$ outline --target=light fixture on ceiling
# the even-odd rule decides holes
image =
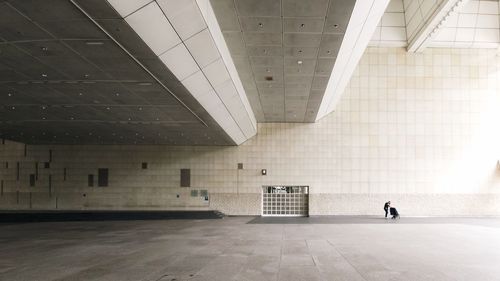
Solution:
[[[263,28],[263,23],[258,23],[259,28]]]
[[[303,22],[301,25],[300,23],[300,28],[304,28],[305,26],[305,24]]]
[[[115,93],[115,96],[119,96],[120,94],[119,93]]]
[[[13,95],[10,93],[8,93],[8,96],[11,97]]]
[[[267,176],[267,169],[262,169],[261,171],[261,175],[265,176],[266,174]]]
[[[41,110],[44,110],[48,107],[45,106],[40,107],[43,109]]]
[[[138,110],[141,111],[142,111],[142,107],[139,107]]]
[[[46,120],[46,117],[42,117],[42,120]]]
[[[105,43],[101,41],[88,41],[84,43],[87,45],[102,45]]]
[[[328,49],[327,54],[331,54],[331,51],[329,50]]]
[[[339,25],[338,24],[334,24],[333,27],[335,28],[339,28]]]
[[[266,69],[266,73],[267,71],[268,73],[272,71],[270,69]]]
[[[84,78],[87,79],[91,76],[88,74],[84,74]]]
[[[11,109],[14,110],[15,110],[15,106],[12,106]]]
[[[303,51],[302,50],[298,50],[298,52],[300,55]]]
[[[297,63],[298,65],[302,65],[303,63],[303,61],[302,60],[298,60]]]
[[[78,93],[79,96],[83,96],[83,93],[79,92],[81,93]]]
[[[110,110],[110,107],[106,107],[107,110]]]
[[[74,120],[74,117],[70,117],[70,120]]]
[[[49,77],[48,76],[47,74],[43,73],[40,75],[45,78]]]
[[[41,47],[41,50],[45,52],[48,51],[48,47]]]

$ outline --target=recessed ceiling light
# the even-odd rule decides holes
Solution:
[[[46,120],[46,117],[42,117],[42,120]]]
[[[88,74],[84,74],[84,78],[89,78],[91,76]]]
[[[338,24],[334,24],[333,26],[334,28],[338,28],[340,26]]]
[[[70,120],[74,120],[74,117],[70,117]]]
[[[303,61],[302,60],[298,60],[297,63],[298,65],[302,65],[303,63]]]
[[[267,71],[268,73],[272,71],[270,69],[266,69],[266,73]]]
[[[48,75],[44,73],[40,75],[45,78],[49,76]]]
[[[44,110],[46,109],[46,106],[44,106],[40,107]]]
[[[102,45],[105,43],[101,41],[88,41],[84,43],[87,45]]]
[[[158,121],[161,119],[157,118],[155,119]]]
[[[305,24],[303,22],[300,26],[300,28],[306,27],[305,26]]]
[[[302,53],[303,51],[302,50],[298,50],[298,53]]]
[[[259,23],[258,26],[261,28],[263,28],[263,23]]]
[[[8,93],[8,96],[11,97],[13,95],[10,93]]]
[[[48,47],[41,47],[41,50],[45,52],[46,51],[48,51]]]
[[[138,110],[141,111],[142,109],[142,107],[139,107]]]
[[[327,54],[331,54],[331,51],[329,50],[328,49]]]
[[[14,110],[15,110],[15,106],[12,106],[11,109]]]
[[[116,97],[117,96],[121,95],[119,93],[115,93]]]
[[[82,93],[77,94],[80,96],[81,96],[84,94]]]
[[[128,120],[131,121],[132,120],[129,116]]]

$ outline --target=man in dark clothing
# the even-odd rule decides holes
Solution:
[[[388,213],[390,206],[391,202],[389,201],[384,204],[385,218],[387,218]]]

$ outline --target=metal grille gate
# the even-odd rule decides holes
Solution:
[[[263,186],[262,205],[262,216],[308,216],[308,196],[309,186]]]

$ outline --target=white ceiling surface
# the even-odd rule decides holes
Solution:
[[[229,56],[225,42],[221,40],[222,34],[217,25],[213,25],[207,5],[204,1],[188,0],[127,1],[119,0],[107,0],[114,8],[173,73],[205,109],[237,144],[242,143],[256,134],[256,121],[232,61]]]
[[[396,47],[407,47],[405,13],[403,4],[403,0],[391,0],[385,12],[377,26],[377,27],[369,44],[371,46]]]
[[[352,75],[372,36],[388,5],[390,0],[367,0],[363,1],[356,1],[342,44],[325,92],[316,120],[320,119],[334,111],[335,107]]]
[[[426,47],[465,48],[498,48],[500,44],[500,4],[498,0],[445,0],[412,0],[408,1],[398,0],[391,1],[370,42],[370,46],[389,47],[408,47],[408,51],[421,51]],[[415,40],[420,35],[420,45]]]
[[[500,46],[500,26],[499,19],[500,1],[482,1],[468,1],[460,11],[450,16],[445,22],[443,27],[439,31],[432,39],[428,47],[449,47],[451,46],[459,48],[496,48]]]

